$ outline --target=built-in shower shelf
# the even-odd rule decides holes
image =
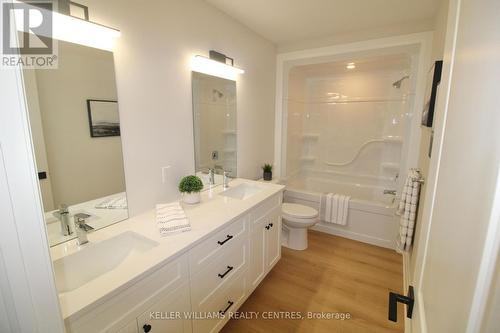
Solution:
[[[315,140],[319,139],[320,134],[318,133],[305,133],[301,135],[304,140]]]
[[[311,162],[316,160],[316,157],[314,156],[303,156],[299,158],[301,159],[300,160],[304,162]]]

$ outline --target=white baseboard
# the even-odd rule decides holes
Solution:
[[[345,230],[341,230],[331,226],[327,226],[321,223],[318,223],[310,229],[322,232],[354,240],[374,245],[390,249],[394,249],[394,241],[378,238],[364,234],[357,233],[350,231]]]

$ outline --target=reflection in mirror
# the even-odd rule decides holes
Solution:
[[[76,237],[75,215],[84,218],[87,230],[98,229],[128,218],[128,213],[125,186],[114,67],[113,53],[80,45],[59,41],[58,69],[25,69],[23,74],[36,162],[50,245],[55,245]]]
[[[230,177],[237,177],[237,166],[236,162],[237,152],[236,102],[236,82],[196,72],[192,72],[193,107],[195,154],[195,164],[196,172],[204,182],[204,189],[210,188],[210,183],[222,184],[222,171],[227,171]],[[209,170],[214,170],[215,174],[212,178],[209,174]]]

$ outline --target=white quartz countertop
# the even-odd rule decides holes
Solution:
[[[262,188],[261,191],[244,200],[235,199],[219,195],[223,190],[222,185],[201,193],[201,203],[194,205],[182,204],[191,225],[191,231],[165,236],[160,235],[156,222],[154,209],[145,213],[94,232],[88,234],[89,243],[79,247],[76,239],[51,248],[51,256],[53,261],[77,252],[94,243],[103,241],[124,232],[131,231],[157,242],[159,245],[139,256],[126,261],[114,269],[100,276],[75,290],[59,294],[62,315],[64,319],[75,319],[92,308],[95,303],[99,301],[99,303],[120,292],[186,251],[266,199],[282,191],[285,186],[269,183],[265,183],[242,179],[235,179],[229,184],[231,188],[243,183],[251,184]]]

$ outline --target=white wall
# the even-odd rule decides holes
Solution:
[[[125,191],[121,141],[120,137],[110,137],[94,138],[90,136],[86,99],[94,99],[117,100],[113,58],[110,52],[100,50],[65,42],[59,42],[59,68],[55,70],[36,70],[39,103],[49,167],[50,168],[49,179],[52,185],[53,200],[55,209],[61,204],[72,205],[115,193]],[[43,196],[44,202],[47,196]]]
[[[432,46],[431,57],[432,62],[439,60],[443,60],[443,56],[446,33],[449,0],[442,0],[435,18],[434,25],[433,44]],[[428,178],[428,174],[430,162],[429,151],[432,130],[433,129],[425,126],[421,126],[421,135],[418,162],[418,167],[421,171],[424,180]],[[424,205],[420,204],[417,216],[417,220],[414,239],[419,241],[422,228],[426,228],[422,224],[423,209]],[[415,269],[416,261],[417,257],[412,255],[410,265],[410,273],[412,276]],[[425,184],[421,191],[420,202],[423,203],[425,200]],[[418,251],[418,241],[416,241],[413,246],[413,251]],[[438,115],[434,114],[434,119],[436,119]],[[435,112],[441,112],[436,108]]]
[[[261,175],[260,164],[273,161],[275,66],[276,54],[274,45],[201,0],[151,1],[108,1],[90,0],[85,2],[90,8],[91,20],[120,29],[122,34],[116,49],[115,58],[118,93],[119,98],[127,191],[131,216],[153,207],[156,203],[178,198],[177,185],[181,177],[194,172],[194,160],[190,60],[195,54],[207,55],[210,49],[217,50],[235,59],[235,64],[247,71],[237,80],[238,158],[238,172],[240,177],[257,178]],[[169,166],[166,183],[162,185],[161,166]]]
[[[393,36],[402,35],[420,32],[431,31],[434,29],[434,24],[432,20],[422,20],[424,21],[410,22],[406,22],[395,25],[381,26],[374,29],[353,31],[349,33],[345,33],[313,39],[295,42],[283,43],[277,45],[278,52],[282,53],[294,51],[321,47],[355,42],[381,38]]]
[[[500,103],[500,59],[498,14],[500,10],[500,3],[496,0],[461,0],[460,5],[455,54],[440,162],[422,288],[424,298],[428,332],[465,332],[469,321],[478,320],[469,316],[490,221],[490,215],[494,207],[495,181],[500,163],[500,141],[499,137],[500,117],[498,110]]]

